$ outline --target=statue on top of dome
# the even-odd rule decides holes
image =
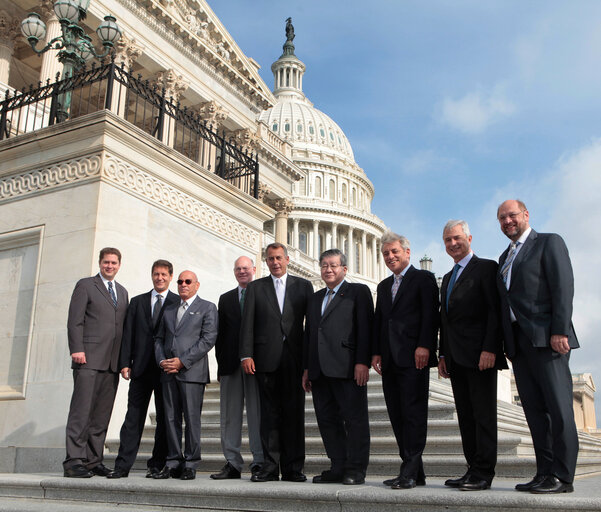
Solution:
[[[285,31],[287,40],[288,41],[292,42],[295,38],[294,27],[292,24],[292,18],[288,17],[286,21]]]

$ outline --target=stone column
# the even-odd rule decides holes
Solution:
[[[358,269],[360,268],[360,273],[366,276],[368,275],[367,254],[367,235],[365,231],[362,231],[361,240],[361,258],[360,267],[358,265]]]
[[[333,222],[332,225],[331,235],[332,239],[332,247],[330,248],[339,248],[338,245],[338,239],[337,230],[338,224]]]
[[[371,277],[378,280],[379,276],[378,267],[378,254],[377,250],[376,237],[372,235],[371,242],[372,252],[371,273]]]
[[[314,259],[318,260],[319,258],[319,235],[318,233],[319,221],[315,220],[313,220],[313,255]]]
[[[181,95],[188,87],[188,83],[184,81],[182,76],[177,74],[172,68],[163,72],[158,72],[157,77],[157,85],[161,88],[165,88],[165,97],[167,101],[171,101],[174,105],[178,102]],[[174,128],[175,124],[175,120],[166,114],[164,118],[162,142],[171,147],[174,147],[174,138],[175,132]]]
[[[299,249],[299,227],[300,219],[296,218],[294,219],[293,220],[293,240],[292,240],[294,248]]]
[[[57,74],[62,73],[63,66],[57,59],[58,50],[52,49],[43,54],[39,79],[44,85],[48,79],[51,83],[55,81]],[[43,0],[42,5],[42,17],[45,18],[46,30],[46,39],[43,43],[44,46],[51,40],[61,35],[62,31],[60,23],[54,12],[53,6],[54,4],[53,0]],[[42,47],[42,41],[38,45]]]
[[[275,221],[275,241],[282,244],[287,245],[288,217],[293,207],[293,203],[287,199],[281,198],[274,201],[274,209],[276,210]]]
[[[142,53],[143,49],[136,41],[123,35],[117,42],[115,46],[115,65],[122,67],[127,71],[131,71],[133,64]],[[121,117],[125,116],[127,106],[126,102],[127,94],[127,88],[115,81],[112,96],[111,107],[111,111]]]
[[[348,229],[348,252],[347,256],[348,264],[348,269],[351,273],[355,271],[355,255],[354,250],[353,231],[353,227],[349,226]]]
[[[20,33],[19,25],[19,21],[10,16],[6,11],[0,11],[0,92],[4,93],[5,89],[4,86],[9,87],[10,68],[10,64],[14,51],[14,42]],[[4,99],[3,93],[0,100]]]

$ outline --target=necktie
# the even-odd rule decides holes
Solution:
[[[276,294],[280,311],[281,312],[283,312],[284,302],[285,291],[283,281],[279,278],[277,278],[275,282],[276,284]]]
[[[328,289],[326,293],[327,298],[326,301],[325,306],[323,307],[322,316],[324,313],[327,309],[334,295],[334,290],[330,289]]]
[[[156,300],[153,309],[152,316],[153,326],[156,326],[159,316],[162,305],[162,294],[161,296],[160,294],[156,296]]]
[[[241,289],[241,290],[239,303],[241,312],[243,312],[245,298],[245,294],[246,290],[245,288]]]
[[[510,250],[504,263],[501,269],[501,273],[504,284],[507,286],[507,281],[510,269],[513,261],[517,253],[517,248],[520,242],[512,242],[510,245]]]
[[[449,298],[451,294],[453,288],[456,281],[458,272],[462,265],[456,264],[455,263],[447,289],[446,296],[446,309],[448,312],[448,306]]]
[[[112,281],[108,281],[108,288],[109,294],[115,307],[117,306],[117,298],[114,290]]]
[[[178,310],[177,317],[177,324],[175,325],[179,324],[184,315],[185,312],[188,306],[187,302],[183,302]]]
[[[394,302],[397,293],[402,279],[402,275],[400,274],[396,275],[395,273],[393,284],[391,289],[392,297],[392,301]]]

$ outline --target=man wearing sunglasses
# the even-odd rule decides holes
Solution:
[[[181,273],[177,281],[180,301],[166,309],[155,337],[155,355],[157,363],[163,371],[161,378],[163,391],[167,437],[167,459],[165,467],[152,477],[156,479],[177,478],[190,481],[195,478],[197,467],[200,461],[200,420],[205,384],[209,382],[209,367],[207,354],[215,344],[218,327],[217,309],[214,304],[202,299],[197,295],[199,284],[196,274],[187,270]],[[182,452],[182,414],[185,421],[185,447]]]

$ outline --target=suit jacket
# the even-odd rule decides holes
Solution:
[[[160,312],[156,326],[153,326],[151,305],[152,291],[133,297],[130,303],[125,321],[119,363],[120,370],[126,367],[131,368],[131,378],[136,378],[143,374],[149,367],[157,368],[154,356],[154,336],[160,324],[165,308],[174,303],[179,304],[179,296],[169,290],[164,300],[163,306]]]
[[[304,368],[309,370],[309,380],[315,380],[322,374],[328,377],[347,379],[354,379],[354,368],[356,364],[363,364],[369,367],[371,362],[371,339],[373,327],[374,307],[371,292],[365,284],[349,283],[344,281],[322,315],[321,309],[327,287],[313,294],[309,302],[305,331]]]
[[[391,289],[394,278],[390,276],[379,283],[377,290],[377,296],[374,325],[373,354],[382,356],[382,368],[386,369],[391,362],[400,367],[415,367],[414,353],[417,347],[430,349],[429,367],[437,366],[436,352],[439,317],[439,292],[435,277],[431,272],[417,269],[411,265],[405,273],[393,303]]]
[[[499,269],[497,283],[501,297],[503,326],[507,355],[511,358],[515,353],[515,345],[511,324],[509,306],[513,312],[520,327],[535,347],[550,347],[550,338],[552,334],[567,335],[570,348],[578,348],[579,344],[571,321],[573,305],[574,281],[572,268],[568,251],[564,241],[559,235],[552,233],[538,233],[532,230],[521,249],[517,254],[512,265],[509,291],[503,282],[500,271],[510,248],[504,251],[499,260]]]
[[[474,254],[454,284],[448,302],[448,312],[446,306],[448,286],[452,272],[447,273],[443,278],[441,290],[441,306],[440,355],[446,357],[447,369],[451,370],[453,361],[465,367],[478,368],[481,351],[487,351],[496,354],[495,369],[508,368],[503,352],[502,334],[500,319],[500,305],[496,283],[497,263],[491,260],[479,258]]]
[[[309,299],[313,294],[313,287],[308,280],[287,274],[285,297],[283,312],[280,311],[271,274],[265,277],[252,282],[247,286],[241,332],[240,359],[251,356],[254,360],[256,371],[261,372],[273,372],[278,368],[281,359],[283,343],[287,344],[300,369],[302,369],[303,337],[303,329],[306,310]]]
[[[128,294],[126,289],[118,283],[113,281],[117,294],[117,306],[115,307],[106,287],[99,274],[93,277],[85,278],[78,281],[75,287],[70,301],[67,325],[69,349],[71,354],[78,352],[84,352],[86,357],[86,364],[71,363],[73,369],[87,368],[96,370],[118,372],[119,368],[118,362],[124,322],[128,305]]]
[[[166,359],[178,357],[184,366],[177,374],[168,374],[164,372],[160,375],[162,380],[167,380],[174,375],[179,380],[187,382],[208,383],[209,379],[208,353],[215,344],[218,330],[218,320],[217,309],[215,305],[197,296],[188,307],[178,325],[177,314],[181,301],[176,302],[165,309],[160,325],[155,336],[155,356],[157,364]]]
[[[238,293],[238,287],[221,295],[218,302],[219,330],[215,347],[216,357],[218,364],[218,376],[229,375],[240,368],[240,359],[239,355],[240,347],[240,330],[242,318]]]

